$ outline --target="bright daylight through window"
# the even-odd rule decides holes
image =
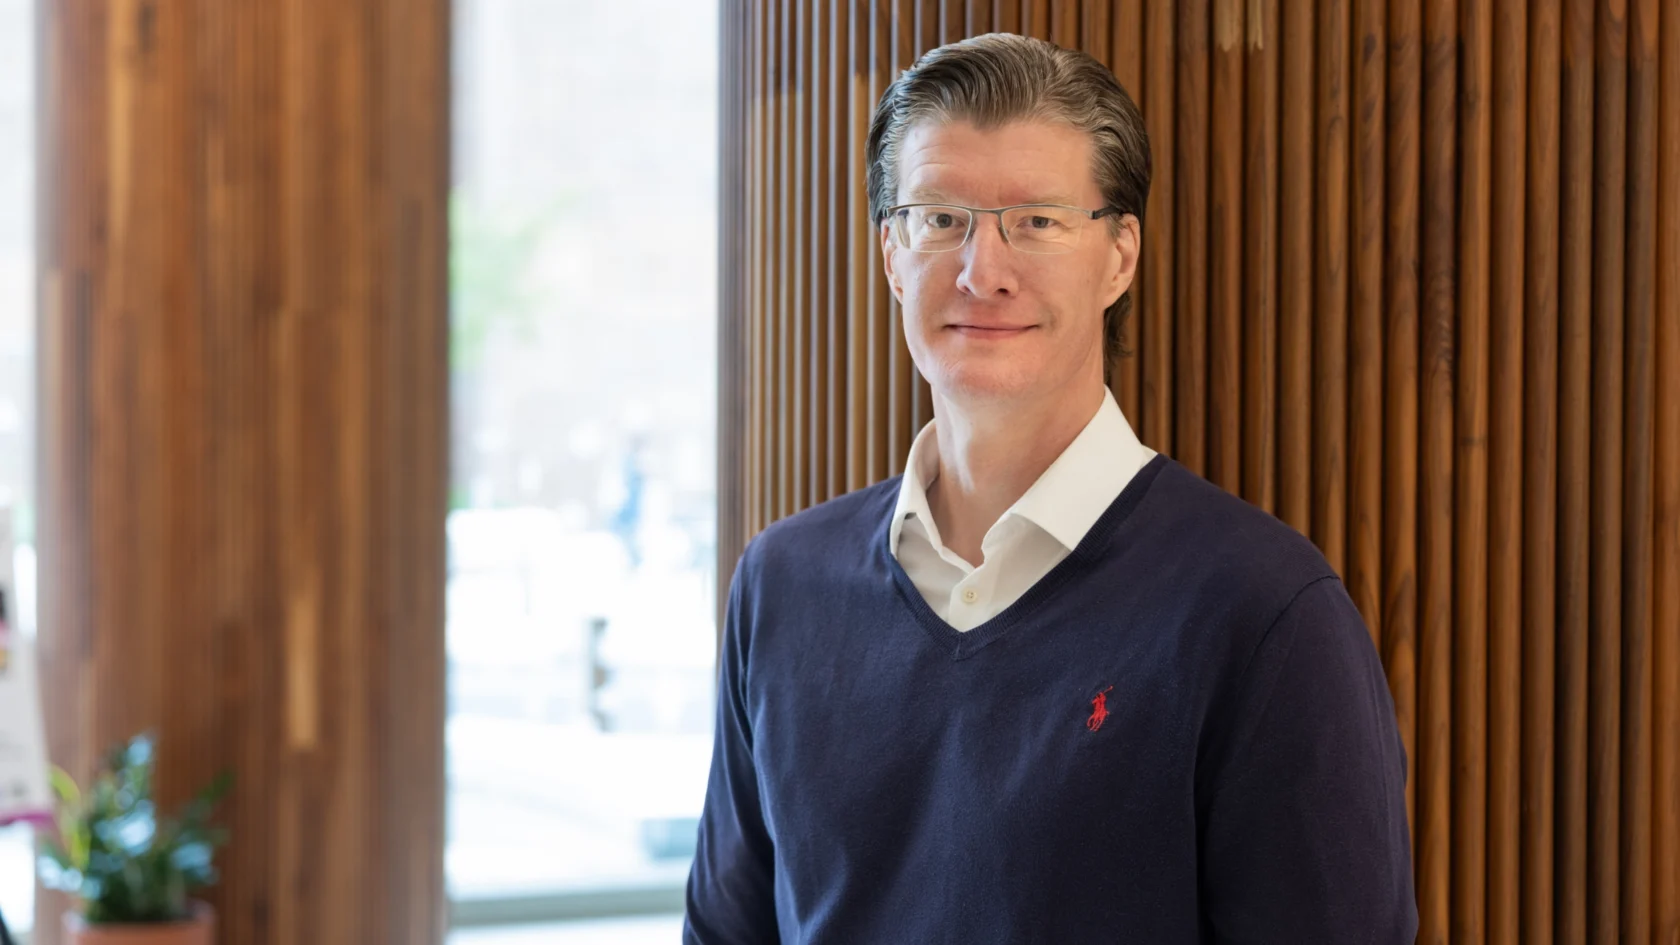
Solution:
[[[34,633],[34,492],[33,488],[35,283],[34,234],[35,60],[35,0],[0,0],[0,592],[6,596],[6,614],[13,632]],[[32,925],[34,871],[30,827],[0,828],[0,914],[13,931],[23,931]]]
[[[557,895],[576,897],[681,888],[691,857],[710,755],[715,637],[715,429],[717,17],[716,5],[686,0],[457,0],[454,19],[454,182],[452,199],[453,489],[448,525],[449,806],[448,879],[454,900]]]

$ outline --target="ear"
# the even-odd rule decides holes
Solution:
[[[1127,214],[1121,218],[1119,231],[1109,243],[1107,279],[1105,287],[1105,310],[1121,297],[1134,281],[1141,250],[1141,223],[1135,215]]]
[[[891,236],[889,224],[884,221],[880,226],[880,233],[883,262],[883,269],[894,297],[901,306],[903,303],[903,289],[894,267],[894,259],[897,246]]]

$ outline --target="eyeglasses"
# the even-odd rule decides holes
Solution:
[[[1122,213],[1120,209],[1112,206],[1094,211],[1054,204],[1037,204],[988,209],[936,204],[908,204],[889,208],[887,214],[893,238],[898,245],[916,252],[931,253],[954,251],[964,246],[972,235],[977,214],[994,214],[998,216],[1000,234],[1007,244],[1020,251],[1033,254],[1062,254],[1075,250],[1087,222]]]

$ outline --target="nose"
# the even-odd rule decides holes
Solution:
[[[1014,269],[1016,251],[1010,247],[1004,239],[999,216],[994,214],[980,214],[974,222],[974,230],[965,246],[960,250],[963,266],[957,281],[959,288],[979,299],[991,299],[996,296],[1011,296],[1018,290]]]

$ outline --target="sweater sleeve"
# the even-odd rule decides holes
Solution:
[[[753,754],[751,725],[744,696],[749,615],[746,589],[750,555],[744,557],[732,581],[719,656],[714,746],[707,792],[700,821],[696,854],[687,885],[683,945],[756,945],[779,941],[774,898],[773,844],[764,821]]]
[[[1219,943],[1280,943],[1325,942],[1412,945],[1418,925],[1404,794],[1406,761],[1384,672],[1363,621],[1340,580],[1329,576],[1305,587],[1280,614],[1248,662],[1227,717],[1224,744],[1210,759],[1212,777],[1205,797],[1198,797],[1201,854],[1200,867],[1204,916]]]

